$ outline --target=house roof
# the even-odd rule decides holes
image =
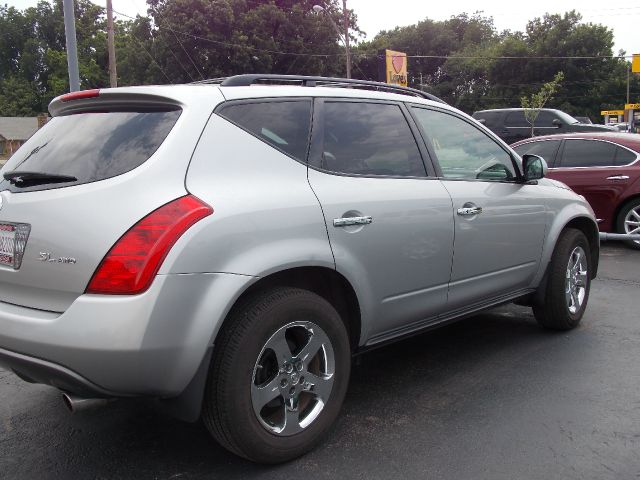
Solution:
[[[38,121],[37,117],[0,117],[0,136],[4,137],[7,140],[26,140],[32,136],[38,129]]]

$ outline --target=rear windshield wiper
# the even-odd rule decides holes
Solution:
[[[68,175],[41,172],[23,171],[14,171],[3,173],[4,179],[8,180],[11,184],[21,188],[38,185],[70,182],[77,181],[76,177]]]

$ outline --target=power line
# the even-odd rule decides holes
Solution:
[[[200,76],[203,81],[205,78],[200,70],[192,58],[189,54],[180,40],[176,35],[174,32],[174,37],[178,42],[184,52],[185,53],[197,72]],[[130,0],[130,3],[135,6],[133,0]],[[158,16],[161,17],[159,13],[158,12]],[[161,19],[164,21],[164,18]]]
[[[142,41],[136,36],[131,31],[131,37],[137,41],[138,43],[147,54],[150,58],[153,63],[155,63],[163,75],[171,85],[173,83],[169,77],[165,72],[160,65],[153,56],[144,46]]]
[[[589,56],[473,56],[451,55],[407,55],[407,58],[424,59],[485,59],[489,60],[510,59],[520,59],[524,60],[541,59],[572,59],[576,60],[583,59],[611,59],[632,58],[632,55],[611,55]],[[259,52],[284,55],[329,58],[327,57],[345,56],[345,53],[325,53],[321,54],[293,52],[286,52],[255,47],[248,45],[243,45],[215,40],[185,32],[179,31],[167,26],[162,26],[158,24],[157,28],[168,30],[175,34],[179,34],[214,44],[247,49]],[[354,52],[352,55],[360,57],[379,57],[380,55],[376,53],[362,53]],[[114,12],[127,18],[134,19],[135,18],[114,10]]]

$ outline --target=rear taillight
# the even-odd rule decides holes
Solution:
[[[155,210],[130,228],[112,247],[96,270],[87,288],[85,293],[130,295],[140,293],[149,288],[160,266],[171,248],[183,233],[199,220],[213,213],[213,209],[194,196],[188,195],[177,199]]]

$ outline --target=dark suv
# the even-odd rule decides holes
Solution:
[[[494,132],[507,143],[511,143],[531,137],[531,125],[525,117],[523,108],[510,108],[506,109],[500,109],[486,110],[474,112],[473,117]],[[606,131],[612,131],[611,127],[606,126],[580,123],[577,119],[562,111],[554,109],[541,109],[535,123],[534,136],[562,133]]]

